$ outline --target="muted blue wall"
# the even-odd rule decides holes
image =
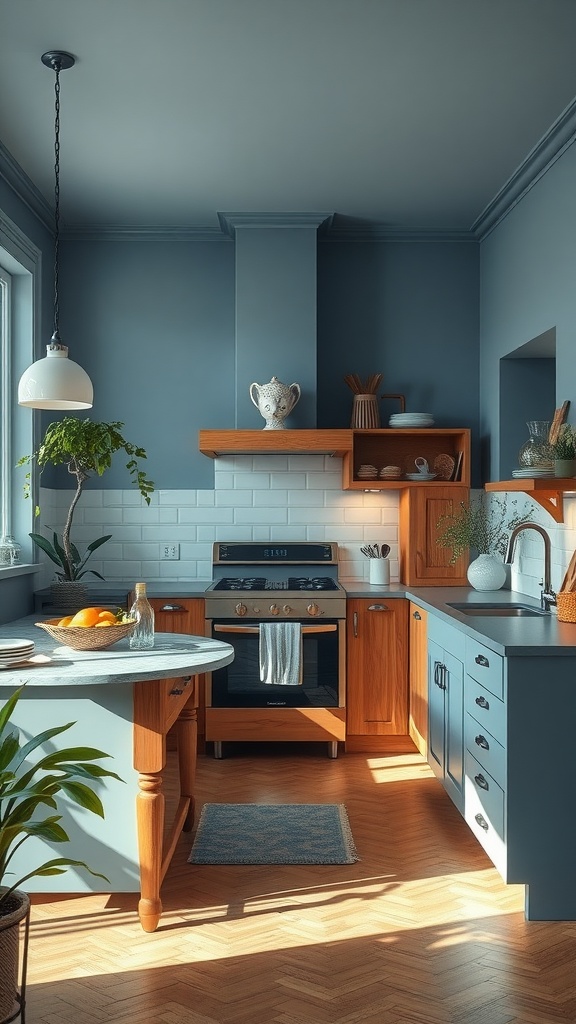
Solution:
[[[480,381],[481,427],[483,436],[492,438],[488,479],[499,479],[499,453],[506,425],[500,418],[500,408],[506,408],[506,396],[499,394],[500,359],[553,328],[556,335],[556,396],[548,415],[567,398],[572,400],[570,420],[576,422],[576,201],[576,147],[572,144],[481,244],[480,278],[481,282]],[[504,435],[501,446],[506,447]]]
[[[479,337],[479,281],[478,244],[474,241],[321,241],[319,245],[318,318],[318,423],[325,427],[349,426],[353,395],[342,379],[346,373],[355,372],[363,378],[375,372],[383,373],[381,393],[405,394],[407,411],[431,411],[437,426],[471,427],[473,434],[473,476],[477,478],[477,460]],[[400,411],[397,401],[380,402],[382,425],[386,427],[390,413]]]

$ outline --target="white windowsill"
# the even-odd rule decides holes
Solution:
[[[40,564],[15,564],[17,565],[0,566],[0,580],[12,577],[36,573],[40,572],[44,567]]]

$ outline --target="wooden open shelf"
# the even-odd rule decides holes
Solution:
[[[352,448],[352,431],[348,429],[288,429],[281,430],[199,430],[199,449],[202,454],[214,458],[225,455],[286,454],[327,454],[341,457]]]
[[[567,492],[576,492],[576,478],[537,477],[539,478],[515,478],[511,480],[485,483],[485,491],[498,492],[506,491],[525,492],[533,500],[542,506],[553,518],[558,523],[562,523],[564,519],[563,510],[563,495]]]
[[[466,428],[420,428],[416,429],[392,429],[352,430],[352,449],[344,454],[343,471],[343,489],[372,490],[396,490],[410,488],[455,487],[470,486],[470,431]],[[445,453],[456,459],[461,451],[463,456],[458,480],[450,481],[437,478],[431,481],[411,481],[406,479],[406,474],[416,472],[415,459],[421,457],[426,459],[432,472],[435,458]],[[386,465],[400,465],[403,474],[401,478],[393,480],[383,480],[379,478],[368,480],[358,478],[358,470],[363,463],[376,466],[379,472]]]

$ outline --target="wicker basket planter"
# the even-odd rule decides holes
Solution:
[[[22,891],[16,889],[8,899],[6,908],[0,912],[0,1024],[6,1024],[19,1018],[23,1023],[25,1020],[25,997],[30,901],[28,895]],[[20,948],[22,944],[22,957],[20,957]]]
[[[557,595],[557,617],[559,621],[576,623],[576,591],[560,591]]]

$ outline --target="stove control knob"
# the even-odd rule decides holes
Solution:
[[[282,610],[286,616],[290,614],[292,610],[290,605],[286,604],[285,604],[282,609]]]
[[[254,605],[252,611],[253,609],[253,613],[257,615],[260,614],[260,607],[256,605]]]
[[[244,603],[239,602],[235,607],[236,614],[240,616],[242,616],[246,615],[247,609],[246,605],[242,604]]]
[[[272,604],[269,609],[270,613],[271,614],[275,616],[279,615],[280,610],[278,606],[276,604]]]
[[[314,602],[307,606],[307,610],[310,616],[318,616],[322,614],[320,607]]]

